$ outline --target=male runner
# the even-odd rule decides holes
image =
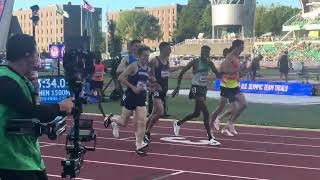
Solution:
[[[164,113],[164,103],[167,91],[168,91],[168,83],[169,73],[177,70],[181,68],[177,67],[179,68],[170,68],[169,63],[169,57],[171,53],[171,48],[170,44],[166,42],[162,42],[159,46],[160,51],[160,55],[152,59],[149,64],[150,66],[150,79],[154,79],[152,80],[161,86],[160,90],[156,90],[152,92],[153,98],[153,105],[152,112],[148,119],[147,124],[145,136],[144,140],[146,143],[150,143],[151,137],[150,132],[152,128],[154,125]]]
[[[197,59],[192,60],[180,73],[178,79],[178,84],[176,88],[172,93],[172,97],[174,97],[178,94],[182,78],[185,73],[191,68],[193,68],[193,73],[192,84],[189,95],[189,99],[195,99],[195,107],[194,112],[188,115],[184,118],[174,123],[174,132],[177,137],[179,134],[180,126],[185,122],[194,118],[199,117],[201,112],[203,113],[204,121],[204,125],[206,129],[210,145],[220,145],[220,143],[214,139],[213,134],[212,136],[211,129],[209,123],[209,114],[208,109],[205,102],[206,98],[208,81],[208,73],[210,68],[215,74],[219,78],[219,73],[216,68],[213,62],[209,59],[210,51],[210,47],[206,46],[201,46],[201,57]]]
[[[240,65],[240,57],[239,57],[242,52],[244,48],[244,42],[241,40],[234,40],[231,47],[229,49],[230,52],[227,56],[225,61],[221,64],[221,68],[220,70],[222,74],[221,87],[221,97],[228,99],[231,106],[231,112],[227,112],[222,116],[226,116],[231,113],[231,115],[227,124],[222,130],[221,133],[229,136],[233,136],[239,134],[235,129],[234,123],[247,106],[247,103],[244,94],[240,90],[240,70],[241,72]],[[218,129],[220,122],[220,118],[218,118],[214,121],[216,129]],[[213,114],[216,116],[218,114]],[[214,119],[215,117],[211,118]]]
[[[145,148],[148,145],[143,142],[145,132],[146,122],[146,103],[145,105],[147,94],[147,84],[149,76],[148,59],[149,61],[150,49],[147,47],[140,47],[138,50],[138,59],[137,63],[130,64],[127,68],[119,77],[119,79],[127,88],[124,95],[124,105],[122,108],[122,112],[121,116],[117,116],[109,115],[105,122],[105,126],[107,127],[111,124],[113,129],[113,133],[114,137],[119,138],[119,125],[124,127],[127,125],[131,115],[134,114],[134,117],[133,117],[136,129],[135,136],[136,134],[136,153],[139,155],[146,155]]]

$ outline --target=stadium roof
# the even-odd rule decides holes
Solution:
[[[320,11],[320,0],[300,0],[302,11],[303,9],[303,13],[309,13],[317,11]]]

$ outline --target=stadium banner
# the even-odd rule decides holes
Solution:
[[[312,96],[313,86],[312,84],[298,83],[275,82],[269,81],[256,81],[242,80],[244,81],[240,81],[240,85],[241,91],[245,93],[266,94],[284,95],[299,96]],[[216,80],[216,81],[213,88],[215,90],[220,90],[220,80]]]

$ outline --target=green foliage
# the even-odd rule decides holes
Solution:
[[[208,27],[211,24],[209,19],[211,19],[211,8],[206,8],[211,5],[209,0],[189,0],[187,6],[183,8],[179,16],[177,24],[177,28],[174,33],[174,38],[176,42],[180,42],[184,40],[185,39],[189,38],[197,37],[200,32],[206,33],[207,36]]]
[[[132,10],[134,11],[129,11],[121,13],[119,19],[117,23],[116,32],[123,40],[128,41],[134,39],[145,40],[143,39],[157,40],[161,40],[163,35],[159,24],[159,20],[157,18],[145,11],[138,11]]]
[[[261,5],[257,7],[256,12],[256,22],[255,26],[256,36],[260,36],[268,32],[271,32],[276,35],[280,35],[282,31],[282,25],[292,17],[297,14],[301,11],[301,9],[289,7],[290,6],[276,5],[272,4],[271,6],[263,6]]]

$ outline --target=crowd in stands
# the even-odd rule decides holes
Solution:
[[[309,42],[301,42],[297,43],[297,42],[287,44],[283,43],[266,44],[262,45],[256,45],[254,50],[256,54],[260,54],[264,56],[264,60],[269,61],[276,61],[278,57],[283,51],[288,50],[289,52],[289,57],[293,62],[310,61],[319,61],[320,59],[320,44],[317,44]]]

